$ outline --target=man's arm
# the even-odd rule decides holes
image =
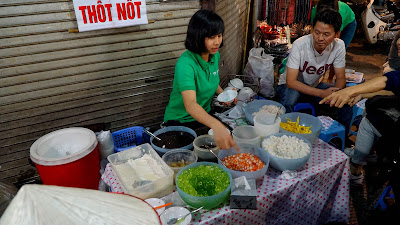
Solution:
[[[336,77],[336,82],[335,87],[339,88],[341,89],[346,87],[345,69],[344,67],[342,68],[334,68],[335,73]]]
[[[353,101],[353,99],[361,94],[369,93],[378,91],[382,90],[386,87],[387,77],[385,76],[381,76],[383,77],[378,77],[364,83],[346,88],[339,91],[333,93],[321,100],[319,103],[322,104],[326,102],[330,102],[330,106],[335,106],[339,108],[341,108],[346,104]]]
[[[287,72],[286,81],[287,87],[298,91],[304,94],[315,96],[323,98],[327,96],[331,93],[337,89],[335,88],[330,88],[325,90],[312,87],[305,84],[297,80],[298,75],[299,71],[298,69],[294,69],[289,67],[287,67]]]

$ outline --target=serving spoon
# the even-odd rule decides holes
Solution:
[[[221,164],[227,168],[228,169],[229,169],[219,157],[218,155],[214,153],[212,149],[208,147],[206,147],[216,158],[217,156],[217,158],[221,163]]]
[[[179,223],[183,220],[190,214],[198,211],[202,209],[203,207],[203,206],[199,208],[188,213],[183,216],[175,218],[171,218],[167,221],[167,225],[173,225],[178,223],[179,221]]]
[[[156,139],[156,140],[161,141],[161,139],[153,134],[153,133],[144,128],[143,131]]]

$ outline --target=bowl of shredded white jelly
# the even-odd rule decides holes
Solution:
[[[270,159],[270,165],[277,170],[283,171],[288,170],[298,170],[304,166],[307,162],[311,155],[312,147],[311,143],[307,139],[295,134],[277,133],[266,136],[263,140],[261,144],[262,148],[266,151]]]

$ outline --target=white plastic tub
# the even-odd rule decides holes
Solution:
[[[147,143],[108,156],[108,159],[115,173],[122,185],[123,192],[143,199],[152,198],[160,198],[173,192],[173,170],[166,164],[152,147]],[[135,160],[147,156],[145,157],[151,156],[150,157],[155,160],[155,165],[146,167],[140,171],[131,167],[126,166],[129,160]],[[159,178],[152,180],[147,175],[144,180],[143,171],[149,172],[153,170],[161,174]],[[138,181],[135,184],[134,180]],[[137,178],[141,176],[141,179]]]

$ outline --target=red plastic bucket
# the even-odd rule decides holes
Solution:
[[[98,151],[96,135],[90,129],[75,127],[58,130],[45,135],[40,138],[33,143],[30,149],[30,157],[35,164],[43,183],[47,185],[53,185],[83,188],[94,189],[98,189],[100,174],[99,151]]]

